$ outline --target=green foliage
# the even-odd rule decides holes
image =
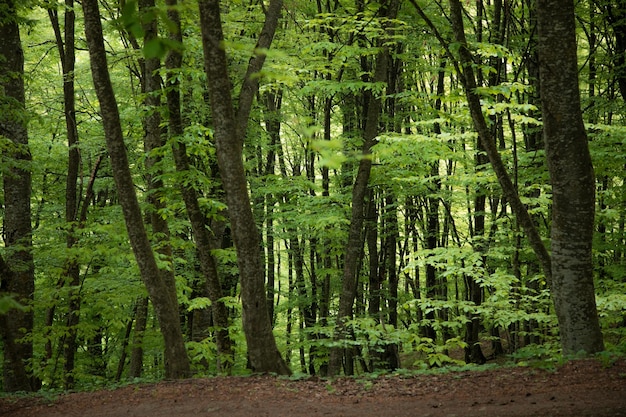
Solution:
[[[261,84],[244,143],[244,159],[260,235],[274,238],[274,330],[280,350],[289,353],[294,370],[307,371],[309,362],[318,370],[327,363],[330,350],[338,346],[351,350],[362,370],[384,371],[384,349],[397,345],[405,367],[423,369],[458,365],[464,349],[467,323],[476,316],[485,332],[480,335],[482,342],[500,342],[516,363],[551,368],[559,359],[557,323],[545,280],[490,167],[476,163],[480,151],[462,87],[450,58],[412,7],[403,7],[397,19],[381,18],[380,2],[341,3],[341,9],[318,11],[316,2],[293,2],[286,6],[280,30],[270,50],[254,50],[263,21],[263,5],[232,1],[222,9],[233,94],[236,99],[250,56],[263,53],[268,61],[257,77]],[[65,222],[68,149],[63,114],[63,80],[45,10],[20,8],[29,25],[23,36],[26,61],[27,113],[5,100],[0,105],[3,114],[28,123],[32,161],[25,166],[31,170],[36,278],[33,339],[36,355],[31,367],[47,389],[59,389],[63,378],[63,338],[68,335],[68,301],[73,294],[80,297],[80,320],[76,328],[78,344],[74,376],[80,389],[112,384],[121,358],[132,351],[123,341],[138,298],[147,296],[132,253],[106,156],[97,173],[84,225]],[[219,247],[222,222],[229,224],[217,168],[211,113],[207,101],[202,45],[195,2],[179,4],[185,47],[166,39],[172,24],[162,4],[140,15],[137,0],[103,6],[111,80],[116,91],[133,178],[145,214],[154,209],[146,204],[146,176],[158,174],[165,187],[157,192],[164,207],[157,212],[169,225],[172,258],[159,257],[159,265],[174,272],[188,352],[196,374],[209,375],[219,372],[214,328],[205,329],[202,340],[192,339],[190,317],[212,305],[201,289],[200,265],[180,189],[188,185],[198,193],[201,210],[210,223]],[[541,143],[532,143],[542,128],[532,62],[528,8],[512,3],[503,42],[491,42],[502,35],[488,18],[467,28],[481,28],[481,35],[467,31],[480,83],[476,91],[507,168],[542,237],[549,246],[552,192]],[[598,187],[594,252],[598,311],[610,356],[626,351],[624,196],[625,136],[623,100],[615,95],[609,34],[593,50],[596,67],[595,79],[589,79],[588,25],[581,19],[580,40],[582,97]],[[369,95],[382,98],[383,107],[376,145],[372,149],[371,192],[363,241],[374,237],[374,247],[365,244],[361,251],[356,302],[347,340],[333,339],[351,212],[351,190],[360,158]],[[182,90],[184,133],[176,138],[168,134],[167,109],[160,108],[165,145],[145,154],[142,121],[148,114],[139,82],[140,58],[164,58],[171,49],[183,52],[183,67],[173,72]],[[106,152],[86,51],[79,45],[75,73],[80,165],[78,194],[83,198],[98,157]],[[214,249],[230,319],[228,330],[236,349],[231,362],[233,374],[246,374],[246,344],[241,325],[236,251],[228,245]],[[143,379],[154,380],[163,376],[163,342],[151,307],[142,344],[145,354]],[[389,83],[372,83],[375,60],[383,45],[390,49]],[[450,37],[449,24],[436,2],[419,2],[445,40]],[[189,171],[176,171],[171,148],[184,144],[190,161]],[[381,306],[374,316],[366,313],[373,302],[372,277],[379,277]],[[80,285],[69,287],[66,275],[69,260],[80,265]],[[143,23],[158,22],[159,36],[143,45]],[[467,299],[469,281],[477,282],[483,295],[480,305]],[[10,296],[1,295],[0,315],[21,307]],[[398,297],[392,296],[388,270],[398,273]],[[148,156],[159,156],[160,164],[148,173],[144,163]],[[398,326],[389,326],[392,301],[397,301]],[[395,238],[396,264],[389,267],[388,245]],[[273,144],[268,120],[279,123],[278,142]],[[262,98],[269,92],[280,98],[270,110]],[[476,235],[477,218],[484,215],[485,234]],[[0,147],[5,155],[16,147],[2,138]],[[398,220],[398,232],[389,230],[390,214]],[[435,288],[428,288],[427,271],[434,271]],[[486,196],[485,211],[477,212],[477,199]],[[162,104],[173,85],[167,83],[160,94]],[[304,322],[307,309],[314,311],[315,323]],[[269,276],[268,241],[264,240],[264,254]],[[476,19],[474,8],[466,7],[468,19]],[[443,91],[436,90],[440,74],[443,78]],[[70,233],[76,238],[71,249],[67,244]],[[46,324],[47,313],[54,310],[52,323]],[[295,282],[298,261],[303,275]],[[322,304],[327,303],[328,317],[322,316]],[[83,28],[79,12],[77,34]]]
[[[8,313],[11,309],[17,309],[23,311],[27,308],[18,302],[10,295],[0,295],[0,315]]]
[[[544,343],[540,345],[532,344],[521,348],[511,355],[511,358],[520,366],[529,366],[541,369],[553,370],[560,363],[561,357],[559,356],[560,348],[557,343]]]
[[[418,358],[411,363],[410,366],[417,367],[422,369],[426,368],[439,367],[450,365],[462,365],[466,362],[456,359],[449,356],[449,352],[454,349],[464,349],[468,345],[458,337],[445,340],[445,343],[438,343],[429,338],[411,337],[408,341],[413,347],[413,351],[419,354]]]
[[[169,30],[176,30],[172,23],[167,17],[166,10],[157,7],[146,11],[140,15],[138,8],[138,0],[128,0],[122,3],[121,13],[119,19],[120,26],[132,36],[136,39],[142,39],[145,33],[142,25],[157,20],[161,20],[167,26]],[[175,49],[181,49],[182,45],[166,37],[157,36],[144,44],[142,48],[143,56],[148,59],[153,58],[164,58],[168,51]]]

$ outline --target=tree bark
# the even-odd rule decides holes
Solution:
[[[264,107],[265,128],[270,138],[270,141],[264,175],[270,176],[275,174],[276,162],[276,149],[281,146],[280,140],[281,120],[280,112],[282,103],[282,90],[276,91],[268,91],[262,95]],[[274,310],[276,277],[275,276],[275,265],[276,263],[274,245],[274,206],[277,201],[277,197],[271,194],[267,194],[265,198],[266,235],[267,257],[267,300],[270,318],[273,326],[275,325],[275,315]]]
[[[232,343],[228,333],[229,318],[227,309],[222,299],[223,293],[218,274],[217,263],[211,251],[215,246],[209,228],[209,222],[200,207],[196,190],[192,185],[186,183],[181,185],[181,191],[187,214],[190,220],[201,270],[205,280],[205,288],[211,303],[212,316],[216,330],[216,342],[218,357],[218,369],[228,371],[232,365],[234,354]],[[183,123],[181,112],[179,81],[174,71],[182,67],[182,52],[173,48],[168,54],[166,61],[166,67],[168,71],[167,83],[169,87],[167,91],[167,101],[169,117],[169,134],[174,138],[182,136],[184,132]],[[190,166],[185,144],[177,140],[173,145],[173,153],[177,172],[189,172]],[[169,7],[168,16],[178,29],[170,33],[170,37],[179,43],[183,42],[180,24],[180,17],[176,8],[177,0],[166,0]]]
[[[165,378],[179,378],[188,377],[190,373],[189,360],[186,352],[178,315],[178,307],[171,297],[171,290],[165,282],[159,269],[147,235],[129,167],[116,100],[109,75],[97,0],[86,0],[82,2],[85,24],[85,33],[88,45],[93,82],[100,105],[100,111],[104,128],[105,138],[117,191],[117,195],[122,208],[130,241],[141,275],[154,307],[165,343]]]
[[[131,346],[131,355],[129,363],[129,370],[128,375],[130,379],[136,378],[140,378],[142,374],[144,353],[143,344],[145,330],[147,329],[147,319],[149,300],[144,295],[135,299],[134,316],[135,326]]]
[[[233,239],[236,247],[241,284],[243,326],[246,338],[251,369],[256,372],[271,372],[279,374],[290,374],[291,372],[279,353],[273,333],[266,300],[259,231],[257,229],[250,202],[242,156],[243,144],[250,106],[248,102],[254,98],[254,94],[250,94],[250,89],[258,89],[258,79],[252,75],[258,71],[248,72],[239,102],[239,113],[235,112],[232,101],[227,59],[223,44],[223,35],[219,0],[205,0],[199,2],[200,19],[206,72],[215,133],[216,150],[220,173],[225,189]],[[282,4],[282,0],[271,0],[265,24],[258,45],[271,42],[278,22],[278,18]],[[249,70],[253,63],[262,65],[262,59],[257,55],[251,59]],[[259,70],[262,66],[255,65]]]
[[[79,195],[77,187],[81,160],[78,145],[78,133],[76,120],[74,70],[75,66],[75,16],[73,0],[68,0],[65,5],[64,22],[64,30],[62,35],[58,15],[58,10],[52,7],[47,10],[54,32],[61,62],[63,77],[64,111],[68,149],[68,163],[65,196],[65,213],[68,230],[65,244],[70,251],[77,242],[76,234],[78,215]],[[73,375],[75,354],[77,349],[76,341],[81,302],[80,295],[76,290],[80,283],[80,267],[75,257],[70,255],[66,263],[64,274],[61,285],[68,285],[69,310],[66,317],[67,333],[63,336],[64,374],[65,379],[64,384],[65,389],[73,389],[74,381]]]
[[[349,332],[345,322],[353,317],[353,306],[356,296],[358,280],[357,276],[358,266],[361,255],[363,242],[362,235],[365,213],[365,201],[372,163],[370,156],[371,152],[371,147],[375,144],[378,133],[380,115],[382,107],[381,99],[372,94],[368,102],[365,128],[363,134],[362,156],[360,160],[352,191],[351,206],[351,218],[346,248],[342,283],[337,320],[333,337],[336,341],[347,339]],[[389,50],[384,46],[377,55],[375,72],[373,82],[385,82],[387,78],[387,71],[389,60]],[[339,345],[331,349],[329,362],[328,373],[331,377],[338,374],[346,352]],[[396,0],[384,1],[385,15],[390,18],[395,18],[399,5]]]
[[[372,96],[369,102],[362,153],[352,191],[351,208],[351,218],[348,239],[346,246],[342,285],[342,290],[340,296],[338,316],[334,336],[334,340],[343,340],[347,338],[349,333],[345,322],[353,317],[353,306],[357,290],[357,272],[363,241],[362,237],[365,208],[365,200],[371,170],[372,162],[369,156],[376,137],[378,133],[378,124],[381,108],[381,98]],[[377,56],[374,82],[385,82],[387,73],[388,50],[384,49]],[[330,355],[328,374],[333,376],[339,373],[345,350],[340,347],[332,347]]]
[[[537,0],[538,42],[542,112],[545,145],[553,196],[551,241],[552,245],[552,277],[551,290],[559,325],[563,354],[573,354],[583,351],[589,355],[603,350],[603,341],[596,310],[593,276],[592,243],[594,224],[595,196],[595,179],[580,104],[574,2],[558,0]]]
[[[397,244],[399,236],[398,214],[397,201],[393,192],[389,190],[385,198],[384,219],[385,253],[386,251],[384,268],[388,277],[388,323],[394,329],[398,329],[398,289],[399,279],[397,271]],[[401,366],[398,343],[386,343],[383,359],[386,364],[388,370],[393,370],[397,369]]]
[[[34,288],[34,268],[32,250],[31,199],[31,178],[30,167],[31,157],[28,147],[28,137],[25,104],[24,75],[24,55],[21,43],[17,14],[14,0],[8,0],[0,9],[0,135],[9,140],[11,145],[6,145],[2,155],[9,164],[3,168],[4,205],[3,234],[5,259],[1,259],[0,291],[9,293],[24,306],[30,306],[33,300]],[[30,391],[36,389],[37,382],[32,380],[25,366],[33,357],[33,345],[27,336],[33,329],[33,310],[29,308],[25,310],[11,309],[6,315],[0,315],[0,334],[3,344],[3,387],[5,391]]]
[[[161,124],[161,90],[162,80],[160,75],[161,63],[158,57],[143,58],[143,74],[140,78],[141,85],[144,96],[145,115],[142,121],[144,130],[144,141],[147,197],[148,207],[146,211],[152,231],[151,236],[157,252],[170,266],[161,268],[161,276],[168,291],[167,295],[172,298],[171,302],[177,304],[174,268],[172,264],[172,251],[170,241],[170,232],[168,223],[161,215],[159,211],[165,208],[163,197],[164,185],[162,179],[163,172],[160,167],[161,157],[155,151],[164,146]],[[154,13],[155,0],[139,0],[139,12],[144,34],[143,44],[145,45],[157,38],[158,34],[158,27],[156,19],[147,17]]]

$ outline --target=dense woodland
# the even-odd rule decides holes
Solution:
[[[507,358],[520,361],[626,351],[626,0],[484,0],[464,1],[380,0],[5,0],[0,3],[0,127],[3,239],[0,249],[0,317],[3,391],[97,387],[122,381],[257,372],[333,376],[427,368]]]

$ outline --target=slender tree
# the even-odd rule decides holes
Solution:
[[[485,119],[477,90],[477,84],[475,72],[473,66],[473,57],[468,45],[464,29],[463,16],[463,7],[459,0],[450,0],[450,18],[455,39],[459,46],[459,57],[457,67],[466,95],[471,116],[480,141],[486,153],[501,186],[502,190],[518,220],[525,232],[533,249],[543,268],[544,274],[549,282],[552,269],[550,265],[550,256],[526,208],[520,198],[497,148],[496,143]],[[442,44],[447,48],[448,43],[439,35]],[[420,10],[416,4],[411,0],[415,7]],[[450,57],[456,62],[455,57]]]
[[[178,307],[172,294],[175,290],[164,279],[158,266],[147,235],[129,167],[118,109],[108,70],[99,9],[97,0],[86,0],[82,2],[85,23],[85,33],[88,45],[93,82],[100,105],[100,113],[104,127],[105,136],[118,196],[126,223],[126,227],[142,279],[147,289],[156,313],[165,344],[165,378],[179,378],[188,377],[190,372],[189,360],[185,348],[178,313]]]
[[[379,132],[380,113],[382,108],[381,98],[372,93],[368,102],[365,128],[363,134],[362,157],[360,161],[352,190],[350,226],[344,263],[342,287],[340,297],[337,323],[334,336],[335,340],[343,340],[348,338],[349,331],[345,322],[353,317],[353,306],[357,291],[358,275],[358,265],[363,245],[362,237],[367,189],[372,165],[372,161],[370,157],[372,147],[376,142],[376,138]],[[385,82],[387,78],[387,71],[390,53],[387,47],[382,47],[376,58],[376,67],[372,82]],[[331,376],[339,373],[345,352],[340,346],[331,349],[330,359],[328,371]],[[395,18],[399,5],[398,1],[392,0],[384,3],[386,17]]]
[[[57,47],[60,58],[63,77],[63,100],[68,148],[68,164],[66,180],[65,203],[65,216],[68,227],[66,242],[67,249],[71,250],[77,242],[78,213],[79,203],[78,180],[80,165],[79,141],[76,117],[75,78],[75,15],[74,4],[73,0],[68,0],[65,4],[63,32],[59,20],[58,9],[54,7],[48,7],[48,13],[55,35]],[[66,322],[68,328],[66,333],[62,338],[65,378],[64,384],[66,389],[72,389],[74,382],[73,372],[77,346],[76,341],[80,310],[80,296],[75,289],[79,287],[80,281],[80,267],[75,256],[69,256],[60,284],[70,286],[69,295],[69,309]],[[50,311],[47,317],[53,317]],[[47,322],[48,327],[53,323]]]
[[[216,341],[218,357],[218,368],[227,371],[231,367],[234,353],[232,343],[228,334],[229,317],[227,309],[222,299],[223,293],[219,278],[216,259],[210,251],[215,248],[209,227],[209,221],[201,210],[196,189],[191,184],[185,183],[180,187],[186,210],[189,217],[202,272],[204,277],[203,287],[211,301],[212,318],[216,329]],[[177,72],[182,66],[182,52],[177,49],[171,49],[168,54],[166,60],[166,67],[168,71],[167,82],[168,88],[166,93],[169,118],[169,133],[175,140],[172,146],[176,169],[180,172],[187,172],[191,169],[186,147],[182,140],[177,140],[183,135],[184,127],[181,113],[180,92],[180,83],[177,76]],[[182,45],[182,35],[181,22],[176,0],[168,0],[168,18],[174,23],[175,27],[170,34],[170,38]]]

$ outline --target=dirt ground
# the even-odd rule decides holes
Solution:
[[[513,367],[485,370],[399,376],[363,377],[331,379],[310,378],[297,380],[270,376],[222,377],[163,382],[152,384],[133,385],[111,390],[64,394],[53,398],[13,396],[0,398],[0,417],[179,417],[212,416],[246,417],[255,416],[418,416],[422,417],[521,416],[571,417],[576,416],[626,416],[626,361],[622,360],[606,367],[594,360],[577,360],[551,371],[522,367]]]

